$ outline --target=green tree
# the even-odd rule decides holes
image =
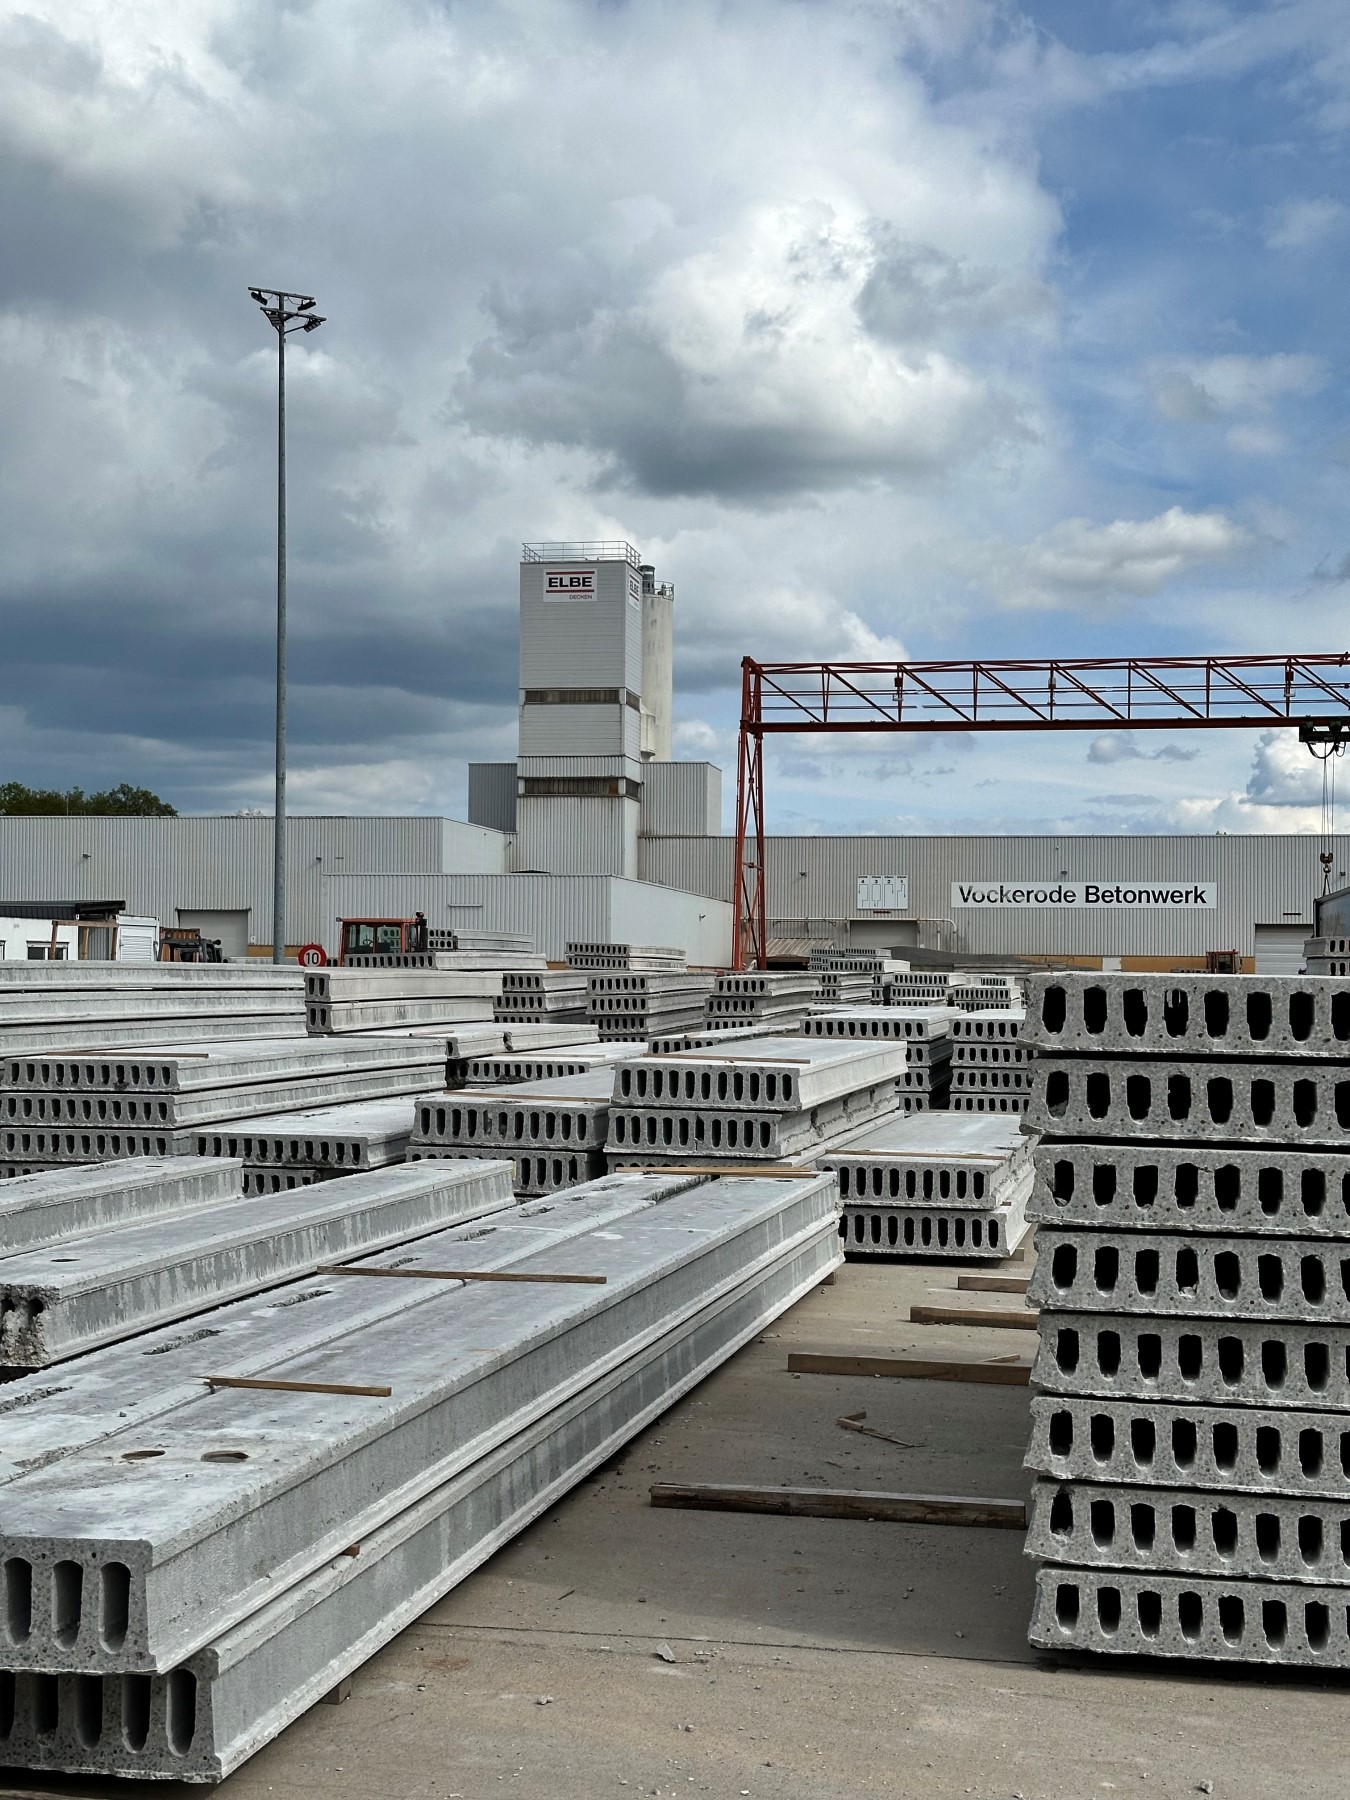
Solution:
[[[0,816],[63,816],[175,817],[177,810],[148,789],[121,783],[111,789],[87,794],[79,786],[66,791],[31,788],[19,782],[0,783]]]

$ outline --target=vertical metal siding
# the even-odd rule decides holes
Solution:
[[[643,787],[641,833],[656,837],[697,837],[716,832],[720,825],[721,795],[721,771],[713,765],[703,762],[649,762],[642,765]]]
[[[517,778],[517,764],[513,761],[502,763],[469,763],[468,768],[468,811],[470,823],[505,833],[514,833],[516,822]]]

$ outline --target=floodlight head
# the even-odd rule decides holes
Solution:
[[[304,331],[308,332],[313,330],[326,322],[324,318],[316,314],[305,317],[303,327]]]
[[[302,297],[297,300],[297,311],[304,312],[313,308],[316,304],[316,300],[312,297]]]

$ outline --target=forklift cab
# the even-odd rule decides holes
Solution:
[[[353,955],[399,955],[427,949],[427,927],[424,915],[419,912],[414,919],[347,919],[342,921],[339,962],[344,963]]]

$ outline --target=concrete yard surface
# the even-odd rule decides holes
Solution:
[[[732,1800],[962,1800],[1058,1800],[1209,1793],[1222,1800],[1342,1800],[1350,1756],[1350,1682],[1136,1660],[1055,1662],[1026,1645],[1033,1576],[1017,1531],[651,1509],[652,1482],[705,1481],[1024,1498],[1031,1484],[1020,1466],[1030,1424],[1027,1387],[787,1373],[789,1350],[1024,1355],[1028,1333],[980,1327],[911,1325],[909,1306],[955,1295],[959,1265],[849,1264],[359,1671],[343,1704],[318,1706],[221,1786],[228,1800],[594,1800],[595,1796],[707,1795]],[[0,1776],[0,1800],[17,1795],[176,1797],[204,1789]],[[837,1423],[863,1410],[873,1437]]]

